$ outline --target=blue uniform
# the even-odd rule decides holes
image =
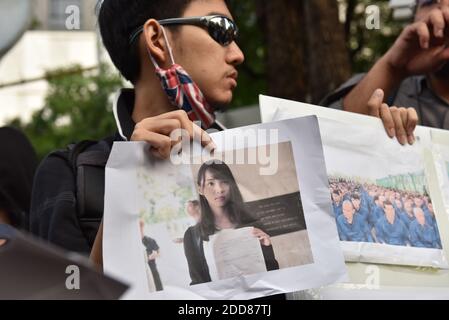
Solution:
[[[342,202],[340,202],[337,206],[334,202],[332,203],[333,209],[333,211],[336,219],[338,217],[342,214]]]
[[[437,237],[435,228],[426,222],[424,225],[420,225],[416,219],[410,225],[410,241],[413,247],[430,248],[440,248]]]
[[[399,214],[399,216],[400,218],[407,228],[408,229],[410,229],[410,225],[413,221],[417,220],[416,219],[413,213],[412,216],[409,216],[405,211],[401,211]]]
[[[370,209],[372,200],[368,193],[363,189],[362,188],[361,197],[361,205],[364,209],[369,211]]]
[[[385,215],[378,220],[375,227],[376,235],[378,242],[393,245],[406,246],[409,241],[408,230],[402,221],[396,216],[392,225],[387,220]]]
[[[366,223],[364,223],[362,219],[358,215],[354,215],[353,218],[352,224],[348,223],[344,215],[340,215],[337,219],[337,224],[339,236],[341,241],[367,242],[373,242],[373,239]]]
[[[434,226],[436,223],[436,221],[433,215],[432,215],[427,207],[427,206],[424,205],[420,208],[423,210],[426,222],[428,224],[432,226]]]
[[[385,216],[383,208],[380,207],[376,205],[375,204],[369,216],[369,223],[371,227],[375,227],[380,218],[384,217]]]
[[[437,244],[438,244],[438,248],[442,248],[442,245],[439,231],[437,223],[435,222],[434,228],[436,236]]]
[[[364,223],[368,225],[369,212],[368,209],[364,208],[365,207],[360,207],[360,209],[355,211],[355,215],[358,215],[361,219],[362,217],[363,223]]]
[[[437,243],[439,244],[439,248],[442,248],[442,246],[439,231],[435,216],[432,214],[426,205],[423,205],[423,211],[425,216],[426,224],[428,224],[434,228],[435,230],[436,235],[437,239]]]

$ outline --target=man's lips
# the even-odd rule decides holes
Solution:
[[[238,71],[235,70],[231,72],[227,75],[227,78],[231,78],[235,80],[236,82],[238,78]]]
[[[238,79],[238,75],[237,71],[231,73],[225,78],[228,79],[231,84],[232,89],[233,88],[236,88],[238,84],[237,79]]]

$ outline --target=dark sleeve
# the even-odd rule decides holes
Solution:
[[[76,187],[74,174],[67,160],[62,156],[51,154],[40,165],[37,171],[33,186],[30,214],[30,230],[33,234],[67,250],[86,254],[90,253],[91,248],[80,227],[77,215],[76,204]]]
[[[196,242],[194,231],[194,227],[190,227],[185,233],[183,242],[184,246],[184,250],[188,265],[191,281],[190,285],[193,285],[211,281],[210,276],[204,272],[204,268],[202,267],[204,256],[203,258],[198,246],[194,243]]]
[[[272,246],[265,246],[261,245],[264,258],[267,270],[268,271],[278,270],[279,269],[279,265],[275,257],[274,251]]]
[[[152,253],[153,251],[157,251],[160,249],[157,243],[153,238],[145,236],[143,239],[143,243],[149,253]]]
[[[155,251],[159,251],[160,249],[160,248],[157,243],[156,240],[152,239],[153,245],[153,250]]]
[[[344,83],[337,89],[333,92],[326,96],[320,103],[321,106],[327,107],[340,110],[343,110],[343,101],[346,96],[354,89],[354,87],[358,85],[363,78],[364,78],[365,74],[357,74]]]
[[[142,243],[148,252],[149,249],[148,238],[148,237],[144,236],[142,239]]]

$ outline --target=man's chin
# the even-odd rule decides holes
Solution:
[[[213,107],[214,111],[220,113],[226,112],[229,108],[229,104],[214,104]]]
[[[215,112],[224,112],[228,110],[230,105],[232,101],[232,94],[229,98],[225,99],[212,101],[210,104]]]

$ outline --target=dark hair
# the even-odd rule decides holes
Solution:
[[[200,204],[198,200],[192,200],[190,201],[189,201],[192,205],[197,206],[201,205]]]
[[[140,75],[141,64],[139,54],[139,41],[136,41],[132,44],[129,43],[130,35],[138,28],[145,24],[146,21],[152,18],[157,20],[181,17],[189,4],[195,0],[104,0],[98,14],[99,27],[103,42],[115,66],[127,80],[135,84]]]
[[[387,200],[384,202],[384,209],[386,206],[390,206],[394,207],[394,206],[391,201]]]
[[[354,200],[360,200],[360,196],[356,193],[355,193],[353,194],[352,194],[351,198]]]
[[[30,208],[32,186],[34,174],[37,166],[37,158],[34,150],[31,144],[25,135],[21,132],[12,128],[6,127],[0,129],[0,145],[2,150],[2,154],[0,158],[0,210],[5,211],[9,219],[14,227],[22,229],[28,229],[28,216]]]
[[[205,181],[206,172],[210,172],[215,179],[228,181],[230,185],[230,200],[226,206],[230,221],[239,226],[254,223],[255,219],[250,216],[245,209],[243,199],[234,177],[229,167],[223,162],[217,160],[213,160],[204,163],[199,170],[198,175],[197,183],[200,188],[204,185]],[[200,229],[203,239],[206,239],[217,231],[213,213],[206,198],[202,195],[199,196],[201,208],[201,220],[199,223]]]

